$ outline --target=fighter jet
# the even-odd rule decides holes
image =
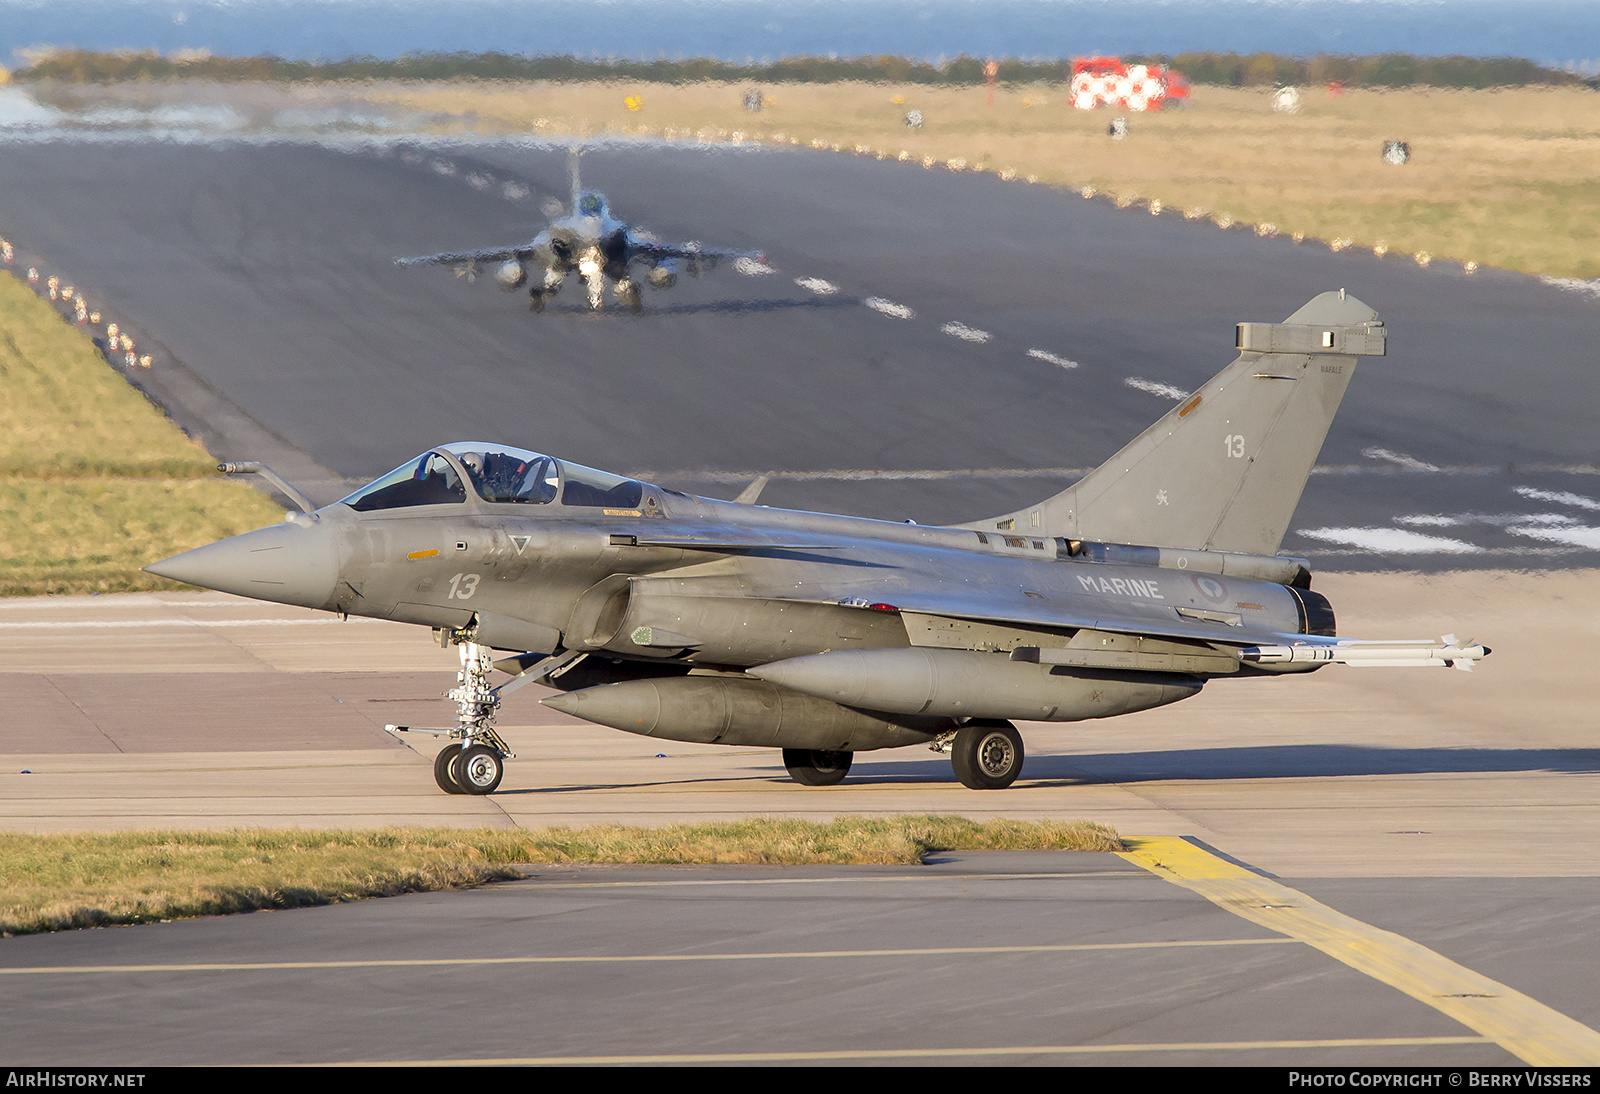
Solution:
[[[156,575],[253,598],[431,627],[438,642],[460,648],[456,721],[434,770],[447,793],[489,794],[499,785],[510,750],[492,726],[502,698],[530,682],[557,689],[544,704],[601,725],[668,740],[778,748],[793,779],[811,787],[840,782],[857,752],[918,744],[950,754],[956,778],[974,790],[1009,787],[1023,769],[1024,743],[1013,721],[1069,722],[1146,710],[1189,698],[1211,683],[1314,671],[1330,664],[1470,668],[1490,651],[1467,640],[1360,641],[1336,636],[1333,606],[1312,588],[1308,561],[1276,554],[1337,407],[1361,358],[1385,355],[1387,333],[1373,310],[1342,291],[1320,295],[1283,322],[1238,324],[1235,360],[1083,480],[1034,506],[967,524],[941,527],[757,507],[760,479],[732,502],[693,496],[502,443],[453,442],[423,453],[339,502],[316,509],[301,497],[284,523],[196,549],[145,567]]]
[[[765,263],[763,252],[709,248],[695,242],[666,244],[614,217],[604,194],[581,186],[578,152],[570,155],[571,193],[570,213],[555,219],[532,240],[518,245],[396,259],[398,266],[445,265],[454,267],[459,275],[474,281],[480,268],[493,265],[493,278],[503,291],[514,292],[528,284],[531,310],[542,313],[547,298],[556,295],[568,276],[575,274],[585,288],[588,308],[595,312],[603,306],[606,280],[612,282],[615,294],[637,314],[643,306],[640,276],[657,290],[674,286],[680,271],[694,277],[725,259]]]

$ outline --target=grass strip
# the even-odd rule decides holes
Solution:
[[[468,131],[558,137],[646,137],[719,143],[786,144],[898,159],[944,170],[985,171],[1111,198],[1119,205],[1372,251],[1425,264],[1439,258],[1559,277],[1600,278],[1600,185],[1590,167],[1600,155],[1600,94],[1588,88],[1354,90],[1334,95],[1322,86],[1303,87],[1300,108],[1291,114],[1272,110],[1272,88],[1197,87],[1184,107],[1157,113],[1074,109],[1062,83],[1001,86],[991,99],[984,89],[885,83],[786,84],[772,87],[760,114],[742,108],[745,83],[637,84],[621,79],[608,83],[482,81],[349,84],[342,92],[432,116],[439,132]],[[1382,161],[1382,146],[1393,139],[1409,142],[1412,161],[1400,167]],[[1126,113],[1127,138],[1109,139],[1108,121]],[[1149,271],[1156,285],[1167,276],[1158,264]],[[918,129],[905,124],[912,109],[922,117]]]
[[[140,572],[146,563],[281,519],[281,510],[247,484],[217,477],[214,459],[132,386],[101,356],[86,333],[63,321],[54,309],[13,276],[0,276],[0,596],[173,589],[183,586]]]
[[[918,864],[929,852],[965,850],[1124,850],[1124,843],[1112,828],[1088,822],[990,820],[982,822],[954,816],[914,815],[888,818],[842,817],[828,823],[762,818],[733,822],[645,827],[612,825],[534,830],[391,828],[367,831],[244,830],[209,832],[143,832],[102,834],[0,835],[0,934],[11,935],[335,903],[410,892],[469,887],[522,876],[518,863],[646,864]]]

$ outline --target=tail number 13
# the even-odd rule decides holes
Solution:
[[[1245,458],[1245,438],[1241,435],[1227,435],[1225,439],[1225,450],[1227,458]]]
[[[447,598],[465,600],[469,599],[474,595],[482,576],[478,574],[465,574],[459,573],[450,578],[450,592]]]

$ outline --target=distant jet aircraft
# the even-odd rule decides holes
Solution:
[[[590,311],[603,307],[605,281],[612,281],[616,294],[636,313],[642,310],[641,275],[655,289],[671,288],[680,272],[696,277],[722,259],[745,259],[765,264],[763,252],[708,248],[696,242],[665,244],[613,217],[604,194],[581,187],[578,151],[570,155],[571,212],[554,220],[529,242],[515,246],[443,253],[396,259],[397,266],[446,265],[455,267],[457,274],[474,280],[481,266],[494,265],[494,281],[509,293],[528,284],[531,310],[542,313],[546,299],[558,293],[567,276],[575,274],[585,287]]]
[[[258,464],[223,468],[267,474],[302,508],[285,522],[147,565],[158,576],[259,599],[424,625],[461,650],[457,721],[434,767],[442,790],[485,795],[498,787],[509,750],[492,725],[503,695],[534,681],[560,690],[543,703],[591,722],[667,740],[779,748],[792,778],[805,785],[835,784],[848,774],[854,752],[917,744],[950,754],[956,778],[972,789],[1003,789],[1022,771],[1023,741],[1012,721],[1065,722],[1127,714],[1190,698],[1209,683],[1317,670],[1327,664],[1470,667],[1490,651],[1468,640],[1361,641],[1337,637],[1331,604],[1312,588],[1308,562],[1276,553],[1357,362],[1386,352],[1386,334],[1372,309],[1342,292],[1321,294],[1281,324],[1239,324],[1238,358],[1118,453],[1067,490],[1019,511],[960,526],[935,527],[754,506],[760,478],[734,502],[694,497],[505,445],[471,441],[433,448],[344,499],[319,509]],[[495,668],[511,678],[492,687]]]

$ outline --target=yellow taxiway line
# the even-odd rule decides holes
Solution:
[[[458,966],[503,966],[640,963],[887,958],[959,955],[997,955],[1027,953],[1059,953],[1205,947],[1258,946],[1296,942],[1291,938],[1219,939],[1110,943],[1056,944],[973,947],[935,947],[919,948],[638,955],[578,955],[422,959],[391,959],[258,962],[145,964],[17,967],[0,968],[0,976],[219,972]]]
[[[1129,849],[1121,856],[1243,918],[1311,946],[1349,966],[1441,1011],[1529,1064],[1537,1066],[1592,1066],[1600,1064],[1600,1033],[1510,987],[1475,972],[1403,936],[1376,928],[1339,912],[1295,890],[1221,858],[1180,837],[1127,838]]]
[[[1489,1039],[1477,1036],[1447,1037],[1317,1039],[1214,1042],[1141,1043],[908,1048],[782,1052],[609,1055],[386,1061],[308,1065],[354,1067],[397,1066],[551,1066],[746,1063],[765,1063],[891,1059],[962,1058],[1006,1056],[1077,1055],[1327,1048],[1420,1047],[1489,1044]]]

